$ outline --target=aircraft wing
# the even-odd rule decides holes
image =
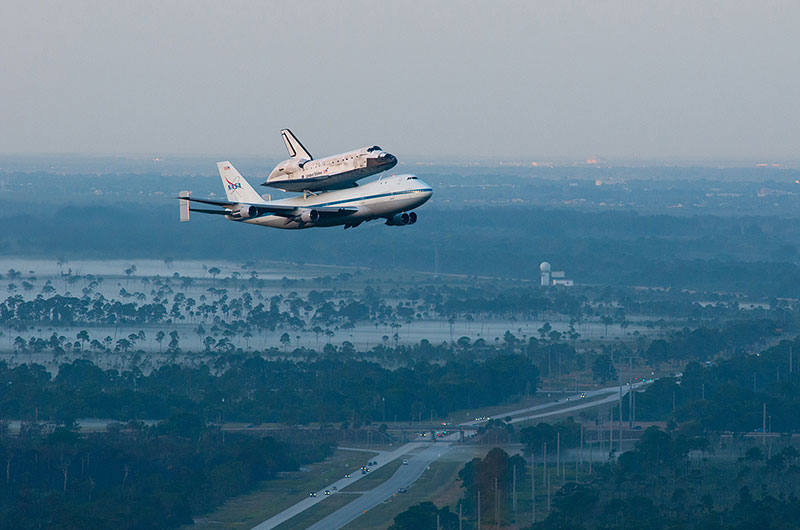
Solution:
[[[358,209],[357,207],[312,207],[308,208],[298,208],[298,210],[311,209],[315,210],[321,214],[326,215],[334,216],[343,215],[348,215],[353,213],[357,213]]]
[[[252,206],[258,209],[259,215],[268,214],[272,214],[289,218],[293,218],[299,215],[304,211],[309,210],[314,210],[324,216],[339,216],[352,214],[359,210],[355,207],[342,207],[322,206],[318,207],[310,206],[299,206],[272,202],[258,203],[243,203],[209,199],[205,199],[186,197],[178,197],[179,199],[194,202],[218,206],[230,209],[234,209],[243,206]],[[214,213],[225,214],[230,212],[220,211],[195,209],[194,211],[205,213]]]

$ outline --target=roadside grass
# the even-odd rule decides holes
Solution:
[[[362,477],[359,481],[349,485],[341,490],[345,492],[359,492],[371,490],[389,479],[399,468],[402,464],[402,457],[386,465],[375,471],[371,471],[366,475]],[[361,473],[360,469],[354,473]]]
[[[275,530],[289,530],[307,528],[328,515],[358,498],[358,495],[336,493],[326,498],[321,502],[302,512],[285,522],[275,528]]]
[[[324,461],[309,465],[305,471],[293,472],[273,480],[263,481],[256,490],[229,500],[217,509],[208,513],[195,517],[195,524],[184,526],[182,530],[210,530],[250,528],[302,500],[312,491],[316,491],[342,477],[348,472],[353,473],[374,457],[376,453],[337,450],[333,455]],[[350,500],[354,497],[342,495]],[[328,498],[322,504],[328,504]]]

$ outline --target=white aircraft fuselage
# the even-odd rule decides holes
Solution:
[[[398,175],[380,179],[352,188],[322,192],[317,194],[308,194],[275,201],[275,203],[295,206],[300,209],[313,210],[317,207],[350,207],[357,208],[356,212],[340,217],[321,217],[315,221],[292,220],[282,216],[267,214],[252,218],[242,219],[230,216],[225,216],[229,219],[251,224],[286,229],[297,229],[332,226],[353,226],[365,221],[383,218],[390,222],[392,217],[408,212],[420,206],[430,199],[433,191],[430,186],[413,175]],[[386,224],[407,224],[402,222],[390,223]]]
[[[191,197],[188,191],[180,192],[180,222],[189,221],[190,212],[220,215],[231,221],[284,229],[300,229],[318,227],[343,226],[347,228],[356,227],[363,222],[381,218],[390,226],[412,225],[417,221],[417,215],[413,210],[429,200],[433,192],[431,187],[414,175],[400,175],[383,178],[359,186],[316,193],[307,191],[301,195],[279,200],[261,197],[229,161],[217,163],[227,199]],[[214,206],[218,209],[208,209],[207,205]],[[198,204],[203,207],[192,207]]]

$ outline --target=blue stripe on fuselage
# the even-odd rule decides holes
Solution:
[[[303,208],[312,209],[318,207],[323,207],[347,203],[393,196],[411,194],[418,192],[433,192],[432,188],[422,188],[418,189],[398,191],[353,198],[310,205],[297,205],[296,208]],[[274,213],[267,213],[257,216],[259,217],[278,215]]]

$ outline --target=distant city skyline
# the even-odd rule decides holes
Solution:
[[[377,143],[399,157],[401,162],[464,160],[469,161],[550,162],[607,161],[783,163],[800,159],[796,149],[800,132],[799,59],[800,4],[792,2],[524,2],[460,3],[458,9],[422,2],[371,3],[358,1],[279,4],[186,2],[124,4],[78,1],[66,3],[16,3],[0,7],[6,25],[0,36],[0,60],[5,82],[0,85],[0,154],[69,153],[118,155],[251,156],[279,159],[286,155],[278,130],[289,126],[315,156]]]

